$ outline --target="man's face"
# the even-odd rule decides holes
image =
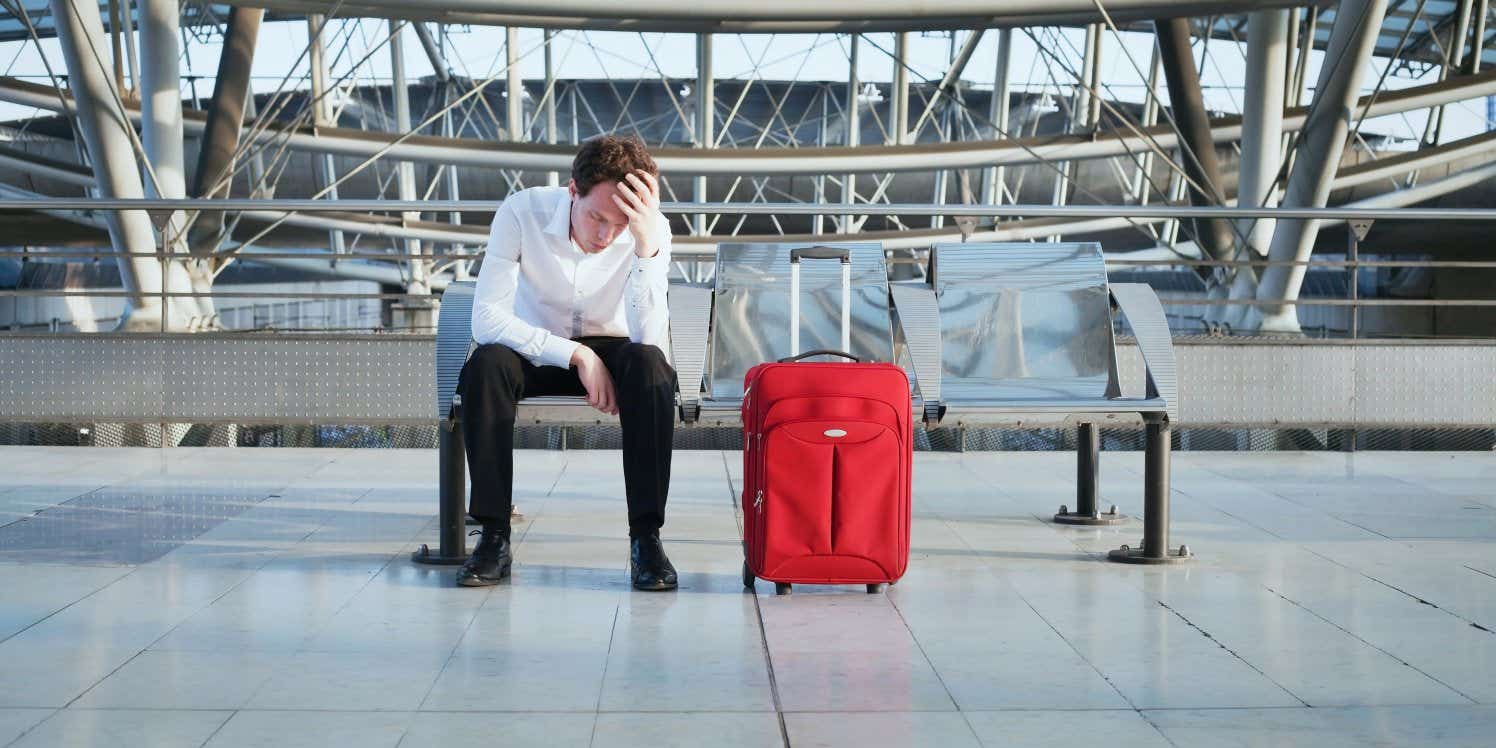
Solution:
[[[619,184],[615,181],[605,181],[594,184],[585,196],[578,195],[576,183],[573,179],[568,186],[572,199],[570,222],[571,235],[581,249],[589,254],[600,252],[608,246],[628,227],[629,219],[612,200]]]

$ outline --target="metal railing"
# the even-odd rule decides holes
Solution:
[[[957,205],[894,203],[835,204],[789,203],[715,203],[669,202],[660,205],[666,215],[939,216],[955,219],[1101,218],[1186,220],[1209,218],[1244,219],[1302,219],[1348,223],[1345,259],[1271,260],[1223,260],[1182,256],[1139,259],[1109,255],[1110,268],[1232,269],[1300,266],[1313,269],[1345,270],[1349,277],[1344,298],[1313,296],[1293,298],[1211,298],[1165,294],[1160,298],[1166,307],[1271,306],[1290,304],[1303,307],[1349,308],[1348,336],[1360,337],[1364,310],[1395,307],[1474,309],[1496,307],[1496,298],[1364,298],[1359,291],[1361,271],[1371,269],[1496,269],[1496,260],[1360,259],[1357,228],[1376,221],[1477,222],[1496,225],[1496,208],[1251,208],[1162,205]],[[500,202],[463,200],[406,201],[375,199],[96,199],[82,198],[0,199],[0,214],[19,211],[147,211],[151,213],[268,210],[308,213],[327,212],[400,213],[412,211],[438,213],[493,211]],[[179,259],[232,258],[239,260],[348,260],[400,264],[418,261],[444,264],[481,259],[482,251],[419,252],[387,251],[222,251],[207,255],[65,248],[53,250],[0,250],[0,259],[87,259],[150,258],[165,263]],[[212,290],[207,292],[163,290],[150,294],[163,302],[178,298],[269,300],[365,300],[419,302],[439,299],[440,293]],[[80,298],[127,298],[138,295],[121,289],[87,288],[57,289],[0,289],[0,298]],[[678,237],[673,257],[686,263],[713,259],[712,241],[739,241],[739,236]],[[891,262],[924,264],[925,253],[919,249],[902,252],[891,251]],[[824,233],[815,238],[830,241],[857,241],[862,233]],[[1064,226],[1054,226],[1055,233],[1065,233]],[[473,246],[484,240],[475,234]],[[436,242],[460,248],[455,242]]]

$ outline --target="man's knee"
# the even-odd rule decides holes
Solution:
[[[657,387],[673,387],[675,373],[664,353],[658,346],[633,342],[629,342],[620,347],[617,356],[620,378],[636,386]]]
[[[463,378],[482,382],[494,381],[507,385],[514,385],[523,381],[523,361],[520,355],[513,350],[501,344],[483,344],[475,349],[464,367]]]

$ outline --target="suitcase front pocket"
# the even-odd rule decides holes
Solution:
[[[874,422],[816,419],[780,424],[768,433],[762,459],[765,470],[761,519],[761,567],[767,574],[783,562],[805,556],[849,555],[867,559],[891,572],[890,559],[899,552],[897,538],[902,519],[899,509],[901,462],[899,440],[888,426]]]

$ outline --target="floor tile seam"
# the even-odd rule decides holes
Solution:
[[[1138,707],[1117,684],[1088,657],[1047,617],[1012,583],[995,572],[989,560],[979,555],[978,557],[983,567],[987,569],[990,575],[1008,589],[1063,642],[1094,672],[1131,708],[1136,711]],[[940,520],[951,534],[959,540],[970,551],[975,554],[977,550],[942,516]]]
[[[1468,694],[1436,677],[1395,654],[1371,642],[1315,611],[1304,604],[1267,585],[1263,585],[1265,589],[1283,600],[1340,631],[1354,639],[1446,688],[1475,704],[1480,702]]]
[[[942,675],[936,667],[922,643],[911,628],[907,619],[892,596],[887,594],[887,586],[882,594],[884,600],[893,610],[904,627],[911,641],[915,644],[931,673],[935,675],[949,701],[956,711],[961,711],[961,706]]]
[[[44,709],[52,709],[51,713],[31,726],[22,731],[14,738],[6,743],[3,748],[8,748],[17,744],[29,734],[30,734],[52,719],[64,709],[56,707],[38,707]]]
[[[144,653],[152,650],[158,644],[173,633],[185,623],[211,607],[253,578],[268,565],[305,541],[328,524],[324,522],[309,531],[300,539],[266,558],[227,589],[202,606],[180,620],[142,649],[108,674],[95,682],[68,703],[69,707],[78,701]],[[251,703],[272,677],[268,675],[251,693],[245,700],[245,704]]]
[[[235,716],[239,713],[238,710],[231,710],[229,714],[218,725],[199,745],[199,748],[203,748],[212,742],[212,741]]]
[[[570,461],[563,450],[562,461],[560,468],[552,484],[545,494],[546,497],[551,497],[560,483],[562,479],[566,474],[570,465]]]
[[[1312,554],[1328,562],[1341,567],[1367,579],[1390,588],[1423,604],[1428,604],[1479,629],[1494,633],[1491,629],[1442,607],[1428,602],[1419,597],[1375,577],[1361,570],[1318,552],[1312,545],[1296,541],[1250,521],[1216,505],[1212,502],[1178,489],[1173,489],[1185,495],[1189,495],[1198,499],[1218,512],[1235,519],[1249,526],[1254,527],[1298,549]],[[1336,521],[1358,528],[1394,543],[1401,543],[1404,539],[1390,537],[1330,513],[1310,509]],[[1270,491],[1273,495],[1300,506],[1304,506]]]
[[[417,710],[423,709],[435,687],[445,673],[456,653],[471,632],[473,626],[481,613],[493,596],[496,586],[484,587],[484,597],[474,609],[465,628],[449,652],[447,657],[418,705]],[[537,514],[528,516],[518,539],[512,543],[512,553],[516,553],[523,545],[524,541],[539,515]],[[462,592],[454,583],[453,592]],[[434,518],[431,522],[439,522],[439,518]]]
[[[1461,564],[1464,568],[1482,575],[1496,579],[1496,574],[1484,570],[1467,564]],[[1482,626],[1481,629],[1489,630]],[[1477,623],[1472,625],[1478,625]]]
[[[1200,495],[1192,489],[1182,489],[1171,485],[1171,491],[1198,501],[1220,513],[1287,543],[1302,547],[1302,544],[1220,506],[1210,499]],[[1260,489],[1272,496],[1321,516],[1375,535],[1384,539],[1391,539],[1380,533],[1347,520],[1330,512],[1296,501],[1273,490],[1264,488]],[[1222,479],[1236,482],[1236,479],[1221,474]]]
[[[780,738],[786,748],[791,746],[785,715],[773,662],[773,657],[767,637],[767,629],[764,621],[761,602],[755,590],[751,591],[745,588],[745,594],[752,594],[756,621],[767,674],[772,704],[780,732]],[[741,542],[744,530],[743,519],[738,510],[738,496],[741,491],[735,491],[727,450],[720,450],[729,503]]]
[[[752,592],[755,614],[759,629],[761,643],[770,689],[771,700],[779,727],[781,739],[785,748],[790,748],[791,744],[785,719],[785,711],[781,697],[773,662],[773,655],[767,637],[767,628],[764,621],[761,602],[757,592]]]
[[[1156,603],[1178,618],[1191,628],[1239,661],[1256,672],[1268,681],[1305,707],[1310,706],[1308,702],[1279,682],[1256,665],[1228,646],[1221,640],[1205,630],[1162,599],[1155,599]]]
[[[1420,604],[1427,605],[1443,612],[1474,627],[1494,633],[1491,626],[1487,626],[1457,613],[1451,609],[1435,603],[1370,574],[1358,568],[1349,565],[1339,560],[1324,554],[1307,545],[1300,545],[1302,549],[1331,563],[1352,572],[1373,582],[1382,585],[1411,599]]]
[[[1223,706],[1200,707],[1196,706],[1162,707],[1146,707],[1140,710],[1146,712],[1227,712],[1250,711],[1305,711],[1326,713],[1336,711],[1371,711],[1397,709],[1440,709],[1486,711],[1492,710],[1496,705],[1491,703],[1455,704],[1436,704],[1409,702],[1356,705],[1338,704],[1319,705]]]
[[[75,495],[62,501],[53,502],[47,506],[32,511],[30,515],[18,518],[10,522],[0,525],[1,530],[41,515],[50,509],[60,507],[113,486],[127,479],[123,478],[99,485],[87,491]]]
[[[1136,710],[1137,715],[1141,720],[1152,728],[1164,741],[1175,748],[1180,748],[1179,743],[1174,740],[1158,723],[1142,710]]]
[[[39,625],[74,606],[98,594],[104,590],[137,573],[144,565],[135,565],[128,571],[89,593],[57,609],[17,631],[0,639],[0,645]],[[99,567],[103,569],[112,567]]]
[[[613,644],[613,639],[616,634],[619,615],[622,606],[621,599],[615,607],[613,620],[610,629],[610,636],[606,653],[604,657],[603,670],[599,683],[597,696],[594,702],[592,729],[589,735],[589,747],[595,744],[598,724],[598,716],[601,710],[601,703],[606,684],[607,675]]]

